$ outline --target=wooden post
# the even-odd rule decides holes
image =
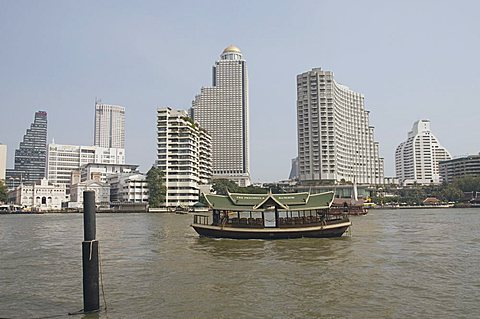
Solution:
[[[99,274],[98,251],[98,242],[96,239],[95,193],[94,191],[84,191],[83,195],[84,201],[84,240],[82,243],[82,254],[83,276],[83,288],[84,312],[92,312],[99,311]]]

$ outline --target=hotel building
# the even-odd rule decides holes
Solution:
[[[97,146],[107,148],[116,148],[125,149],[125,108],[121,106],[115,105],[103,104],[96,102],[95,107],[94,146]]]
[[[408,134],[408,138],[397,147],[395,155],[395,161],[396,175],[399,179],[400,184],[407,185],[415,183],[423,185],[433,184],[437,184],[441,183],[439,172],[439,162],[451,159],[450,153],[443,147],[432,133],[430,129],[430,121],[426,120],[419,120],[414,123],[412,130]]]
[[[306,182],[325,181],[334,183],[342,180],[364,184],[383,184],[384,178],[384,159],[379,157],[379,143],[374,141],[374,128],[369,125],[369,112],[364,109],[364,96],[335,81],[333,72],[315,68],[297,76],[297,127],[298,149],[298,177],[300,182]]]
[[[213,178],[225,178],[234,181],[241,186],[250,186],[249,147],[249,119],[248,86],[247,66],[240,49],[234,46],[228,46],[213,67],[213,74],[212,87],[203,87],[192,103],[191,116],[201,127],[206,129],[212,138]]]
[[[168,107],[166,108],[157,108],[157,166],[165,173],[166,199],[165,206],[169,207],[184,206],[192,206],[199,201],[199,186],[208,182],[212,174],[212,141],[209,134],[188,116],[187,111],[175,110]]]

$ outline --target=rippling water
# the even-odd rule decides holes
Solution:
[[[334,239],[303,239],[270,241],[252,240],[245,241],[199,238],[189,226],[193,216],[162,214],[97,214],[97,236],[100,241],[105,297],[108,310],[95,315],[79,316],[85,318],[397,318],[480,318],[480,209],[430,209],[425,210],[409,210],[371,211],[368,215],[352,219],[354,223],[351,236]],[[82,293],[81,244],[83,237],[83,215],[0,215],[0,318],[33,318],[47,316],[70,317],[66,314],[83,308]]]

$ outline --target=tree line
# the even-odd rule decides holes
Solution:
[[[467,176],[456,179],[450,183],[443,183],[439,185],[427,185],[425,186],[414,184],[410,187],[398,188],[392,185],[388,185],[375,191],[372,197],[373,202],[378,204],[395,203],[405,203],[408,205],[418,205],[425,199],[428,197],[433,197],[445,202],[460,202],[469,200],[468,196],[465,196],[465,193],[474,192],[480,192],[480,177],[472,176]],[[385,196],[385,194],[389,194],[389,196]]]

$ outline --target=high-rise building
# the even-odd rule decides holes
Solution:
[[[287,179],[291,180],[298,179],[299,163],[298,157],[297,157],[291,160],[291,168],[289,176],[289,178]]]
[[[67,188],[67,192],[70,188],[70,183],[72,171],[78,169],[83,165],[90,163],[121,164],[125,164],[125,153],[124,149],[114,148],[107,148],[95,146],[82,146],[72,145],[50,144],[48,145],[47,168],[47,177],[50,183],[66,184]]]
[[[161,169],[165,174],[166,198],[165,206],[169,207],[186,206],[192,206],[199,201],[199,186],[208,182],[212,174],[212,166],[211,155],[212,143],[210,135],[201,127],[189,117],[186,111],[176,110],[168,108],[157,108],[157,167]]]
[[[310,71],[297,75],[297,126],[299,178],[300,182],[313,181],[319,181],[336,182],[344,180],[361,184],[382,184],[384,179],[384,159],[379,157],[379,143],[374,141],[374,128],[369,125],[369,112],[364,109],[364,96],[335,81],[333,71],[324,71],[320,68],[315,68]]]
[[[412,130],[408,134],[408,138],[397,147],[395,155],[395,160],[396,174],[401,184],[406,185],[415,183],[424,185],[429,184],[437,184],[441,182],[439,171],[439,162],[451,159],[450,153],[443,147],[432,133],[430,129],[430,121],[426,120],[419,120],[414,123]]]
[[[96,146],[108,148],[116,148],[125,149],[125,108],[121,106],[115,105],[103,104],[96,102],[95,107],[95,118],[94,141],[94,145]]]
[[[3,144],[0,144],[0,180],[5,181],[6,173],[7,154],[7,145]]]
[[[192,103],[191,116],[197,122],[212,136],[213,178],[224,178],[232,180],[241,186],[248,186],[250,182],[249,151],[249,119],[247,66],[240,49],[234,46],[228,46],[213,67],[213,87],[203,87]]]
[[[47,112],[43,111],[39,111],[35,113],[34,121],[26,132],[21,143],[20,141],[19,148],[15,150],[14,165],[14,169],[7,169],[6,183],[9,188],[13,188],[17,186],[21,183],[26,183],[30,184],[40,180],[45,177],[47,152]]]

